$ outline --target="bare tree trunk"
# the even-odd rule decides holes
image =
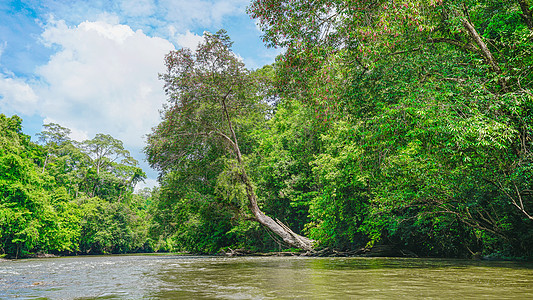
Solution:
[[[240,168],[240,176],[243,183],[245,184],[248,201],[248,206],[254,216],[255,220],[270,230],[282,239],[283,242],[292,247],[293,247],[313,252],[315,241],[294,232],[287,226],[277,219],[275,220],[268,216],[259,208],[256,195],[252,184],[243,166],[241,153],[235,133],[227,109],[225,101],[229,93],[221,100],[225,115],[231,135],[231,145],[233,146]]]

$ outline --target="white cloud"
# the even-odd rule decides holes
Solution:
[[[77,24],[86,20],[93,21],[97,20],[96,16],[104,11],[121,17],[121,23],[130,25],[136,28],[144,28],[145,32],[157,32],[157,34],[163,34],[169,24],[173,24],[180,32],[184,32],[188,29],[193,30],[213,27],[220,28],[226,18],[245,14],[245,8],[249,4],[249,0],[147,0],[92,1],[82,0],[46,0],[44,6],[60,19],[66,20],[68,24]]]
[[[0,74],[0,111],[9,114],[19,113],[28,115],[32,115],[36,110],[38,102],[38,97],[31,86],[23,80],[15,77],[8,77],[4,74]]]
[[[175,36],[178,45],[185,48],[188,48],[194,51],[197,49],[199,43],[203,41],[205,37],[189,32],[191,31],[188,31],[184,34],[177,34],[176,37]]]
[[[62,122],[48,117],[43,120],[43,124],[55,123],[60,125],[71,130],[69,137],[73,140],[80,142],[90,139],[89,134],[87,131],[83,131],[76,128],[74,124],[68,123],[68,120]]]
[[[247,56],[242,58],[247,68],[254,69],[258,69],[262,67],[266,64],[269,64],[275,61],[276,57],[281,54],[286,50],[282,48],[267,49],[267,48],[261,49],[254,53],[254,56]]]
[[[45,84],[39,90],[43,100],[40,107],[43,116],[73,130],[79,138],[91,137],[98,133],[107,133],[123,141],[127,147],[140,147],[144,145],[142,137],[159,122],[159,110],[166,97],[163,92],[162,83],[158,79],[158,73],[164,72],[164,55],[175,48],[169,41],[159,38],[149,37],[141,31],[134,31],[128,26],[107,20],[92,22],[86,21],[74,27],[69,27],[62,21],[53,21],[46,27],[42,37],[47,44],[59,46],[60,50],[52,56],[47,64],[38,68],[37,72]]]
[[[92,138],[97,133],[108,133],[124,141],[125,145],[143,165],[141,149],[144,145],[142,136],[159,122],[159,111],[166,98],[157,74],[164,71],[164,55],[174,48],[170,41],[176,46],[195,48],[202,38],[199,34],[204,30],[228,29],[233,38],[248,30],[242,20],[249,21],[244,12],[250,0],[125,0],[113,1],[61,0],[46,0],[26,3],[38,15],[31,21],[38,23],[44,31],[40,40],[51,49],[37,49],[31,55],[40,58],[34,61],[22,60],[18,64],[27,65],[24,73],[11,67],[17,74],[0,68],[0,112],[21,114],[25,120],[31,115],[35,119],[58,123],[73,130],[72,138],[78,140]],[[248,66],[255,67],[261,66],[262,57],[255,57],[260,51],[253,42],[257,34],[241,40],[235,40],[235,45],[244,45],[239,52]],[[6,46],[13,47],[18,45],[0,41],[0,59],[7,59]],[[51,51],[55,52],[45,64],[41,63]],[[50,14],[63,21],[46,20]],[[42,65],[35,68],[37,62]],[[23,74],[28,77],[16,77]],[[28,35],[28,39],[36,36]],[[159,36],[166,39],[152,37]],[[145,171],[150,172],[146,166]]]

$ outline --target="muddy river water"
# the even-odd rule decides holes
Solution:
[[[533,263],[430,259],[378,258],[317,258],[295,257],[215,257],[160,255],[126,255],[122,256],[86,256],[0,261],[0,299],[422,299],[533,299]]]

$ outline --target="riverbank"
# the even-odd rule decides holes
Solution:
[[[255,252],[245,248],[233,249],[229,247],[223,248],[219,252],[210,254],[202,253],[176,252],[143,252],[121,253],[106,253],[98,254],[74,253],[58,254],[42,253],[30,254],[24,257],[17,258],[4,256],[0,258],[0,260],[35,259],[36,258],[52,258],[78,256],[82,257],[114,255],[127,256],[133,256],[137,255],[148,256],[200,256],[247,257],[333,257],[347,257],[402,258],[425,258],[430,259],[434,258],[443,259],[466,259],[488,261],[533,261],[533,258],[519,257],[507,257],[496,254],[483,255],[476,253],[469,257],[436,257],[420,256],[413,252],[393,245],[376,245],[371,248],[362,248],[349,251],[343,251],[327,248],[321,249],[313,252],[294,249],[288,249],[284,251],[260,252]]]

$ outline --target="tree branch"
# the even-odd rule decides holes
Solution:
[[[480,50],[480,52],[485,58],[487,62],[491,67],[496,74],[501,74],[502,72],[499,66],[488,47],[472,24],[465,15],[461,20],[463,25]]]
[[[236,153],[237,159],[237,160],[240,164],[242,161],[242,156],[238,143],[235,132],[233,128],[231,120],[227,109],[226,100],[228,96],[232,93],[232,92],[231,88],[221,99],[221,101],[225,117],[226,117],[227,123],[231,133],[232,137],[232,144]]]
[[[446,38],[429,38],[428,41],[430,43],[445,43],[453,45],[468,51],[480,54],[482,54],[475,46],[469,43],[463,43],[460,41],[454,39]]]

